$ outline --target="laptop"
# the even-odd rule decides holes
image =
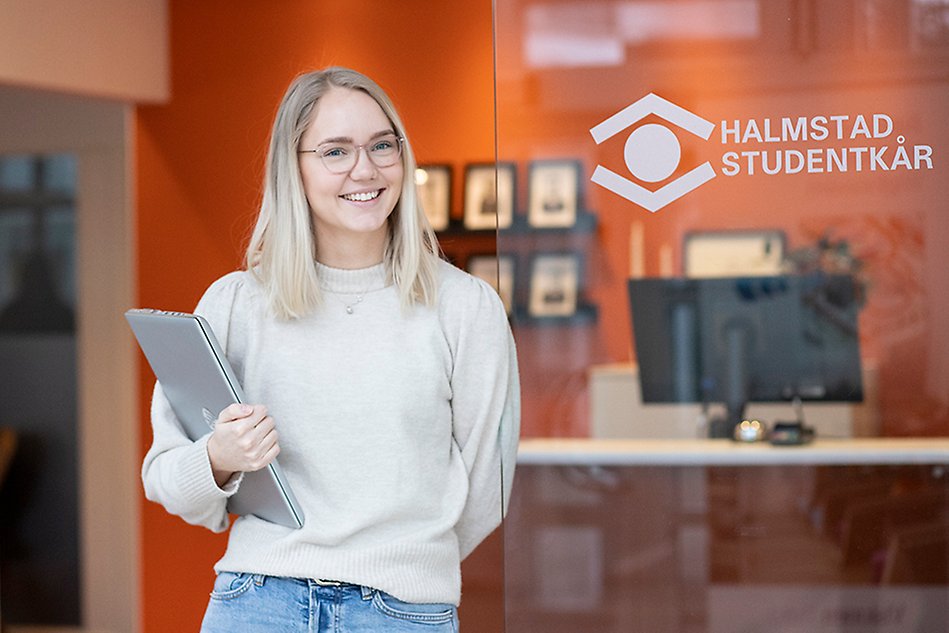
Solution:
[[[219,413],[230,404],[245,402],[243,391],[206,320],[199,315],[148,309],[132,309],[124,315],[186,434],[193,441],[209,433]],[[275,459],[264,469],[245,473],[239,489],[228,501],[227,509],[231,513],[241,515],[250,514],[271,522],[293,528],[301,528],[304,522],[304,515],[278,463]]]

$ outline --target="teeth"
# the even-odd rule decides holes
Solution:
[[[375,190],[377,191],[370,192],[347,194],[341,196],[345,199],[353,201],[364,202],[372,200],[376,198],[380,195],[381,190]]]

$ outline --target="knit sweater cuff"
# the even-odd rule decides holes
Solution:
[[[230,478],[223,488],[219,488],[214,478],[207,450],[207,444],[210,433],[193,443],[179,464],[180,488],[188,505],[200,506],[229,497],[236,493],[242,480],[242,473],[236,474]]]

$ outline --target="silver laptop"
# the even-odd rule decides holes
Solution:
[[[189,438],[194,441],[210,432],[218,413],[231,404],[245,401],[243,392],[207,321],[199,315],[146,309],[134,309],[126,312],[125,316],[174,411]],[[258,471],[245,473],[238,491],[228,501],[228,511],[235,514],[251,514],[268,521],[293,528],[303,527],[304,515],[275,459],[269,466]]]

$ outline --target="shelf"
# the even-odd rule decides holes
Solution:
[[[509,236],[516,236],[525,234],[572,235],[593,233],[597,225],[597,216],[592,212],[585,210],[578,212],[575,224],[567,227],[533,227],[528,222],[526,216],[520,215],[515,215],[512,225],[499,231],[502,237]]]
[[[597,306],[590,304],[581,304],[574,314],[566,316],[536,316],[529,314],[526,308],[522,306],[517,306],[514,311],[513,322],[518,325],[539,326],[566,326],[587,325],[596,323],[598,316],[598,310]]]
[[[464,226],[463,220],[454,218],[450,220],[448,227],[435,233],[439,237],[478,236],[493,236],[498,235],[502,238],[530,235],[552,235],[571,236],[579,234],[592,234],[597,228],[597,216],[589,211],[582,211],[578,213],[576,224],[568,227],[536,227],[529,225],[526,216],[520,215],[515,215],[511,226],[499,229],[492,228],[486,229],[469,229]]]

